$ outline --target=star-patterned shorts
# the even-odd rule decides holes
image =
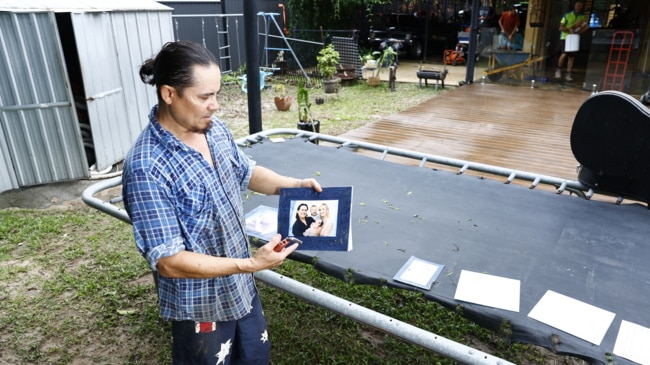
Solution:
[[[248,315],[237,321],[217,322],[172,321],[172,354],[173,360],[172,364],[177,365],[195,364],[200,365],[223,365],[236,364],[241,365],[266,364],[270,363],[270,343],[259,297],[257,294],[252,301],[253,307]]]

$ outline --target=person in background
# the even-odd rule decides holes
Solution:
[[[559,28],[560,34],[560,54],[557,67],[555,74],[556,79],[562,79],[562,71],[565,61],[567,62],[567,69],[565,77],[565,81],[573,81],[572,75],[571,73],[573,68],[575,52],[566,52],[566,39],[569,34],[579,34],[589,29],[587,19],[583,13],[584,7],[584,0],[576,0],[573,10],[565,14],[561,19]]]
[[[155,57],[145,61],[139,72],[143,82],[155,86],[158,98],[149,115],[149,123],[141,133],[124,159],[123,192],[125,208],[133,224],[136,246],[153,271],[157,282],[160,312],[163,319],[171,322],[172,364],[269,364],[270,344],[260,301],[252,273],[280,265],[297,245],[287,247],[278,252],[273,251],[282,238],[277,235],[251,255],[246,229],[241,191],[246,188],[265,194],[278,194],[282,187],[311,188],[319,192],[323,190],[316,180],[286,177],[258,165],[239,149],[227,127],[213,115],[218,108],[217,96],[221,86],[221,73],[214,55],[198,43],[186,41],[167,42]]]
[[[499,18],[498,23],[501,29],[501,33],[499,35],[499,48],[509,50],[519,50],[523,49],[523,36],[518,31],[520,24],[520,17],[516,10],[511,6],[507,6]]]

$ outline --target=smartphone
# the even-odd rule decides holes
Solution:
[[[302,241],[294,237],[286,237],[275,246],[274,249],[275,252],[280,252],[284,247],[289,246],[293,244],[302,244]]]

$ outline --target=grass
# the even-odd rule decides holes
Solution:
[[[432,87],[424,88],[419,88],[417,84],[409,83],[398,83],[394,92],[390,91],[385,82],[377,87],[366,86],[362,81],[353,86],[341,88],[338,94],[324,94],[321,89],[317,88],[310,90],[311,110],[313,118],[321,122],[321,133],[335,136],[360,127],[370,122],[413,106],[443,93],[443,89],[436,90]],[[264,130],[279,128],[296,128],[298,117],[296,101],[297,89],[297,81],[288,78],[274,77],[267,84],[268,88],[261,92],[262,102],[262,122]],[[218,98],[222,108],[217,112],[217,116],[225,122],[231,130],[236,139],[249,134],[248,115],[241,111],[247,111],[247,97],[241,91],[237,85],[227,85],[222,88]],[[274,96],[272,86],[279,83],[284,84],[289,95],[293,97],[293,102],[290,110],[285,112],[277,111],[273,101]],[[313,101],[320,96],[326,101],[321,106]]]
[[[154,285],[149,268],[135,248],[131,227],[114,218],[81,204],[66,210],[30,210],[6,209],[0,211],[0,362],[15,364],[165,364],[170,362],[170,326],[159,318]],[[454,364],[452,361],[314,305],[260,282],[260,289],[272,343],[272,364]],[[502,333],[490,332],[463,318],[462,310],[450,310],[428,300],[416,292],[390,288],[347,284],[317,271],[309,265],[288,261],[276,271],[314,287],[437,334],[521,364],[541,364],[549,362],[549,353],[534,347],[509,343],[508,326],[504,324]],[[363,125],[383,115],[388,115],[437,95],[433,88],[421,90],[414,85],[400,84],[394,93],[383,87],[373,88],[362,85],[342,89],[338,97],[329,97],[325,104],[313,107],[313,113],[323,124],[323,133],[337,134]],[[233,103],[220,111],[237,138],[248,134],[247,116],[233,110],[241,109],[242,94],[235,85],[224,89],[220,95],[222,104]],[[264,129],[294,127],[297,116],[294,105],[291,112],[277,112],[272,105],[272,94],[263,91]]]

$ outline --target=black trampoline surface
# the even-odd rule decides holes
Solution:
[[[290,258],[310,263],[317,257],[315,268],[343,280],[352,271],[355,283],[398,287],[421,291],[429,299],[451,308],[462,305],[466,316],[487,328],[496,330],[507,320],[512,326],[512,341],[536,344],[553,350],[603,363],[611,355],[617,364],[634,363],[612,354],[622,319],[650,328],[650,314],[646,307],[650,300],[650,271],[646,269],[649,261],[650,213],[644,205],[589,201],[576,197],[446,171],[396,164],[356,154],[348,149],[319,146],[296,137],[277,144],[266,139],[243,150],[260,164],[283,174],[298,177],[314,177],[324,186],[354,186],[351,219],[353,250],[349,252],[297,251]],[[531,310],[548,289],[614,313],[615,317],[599,347],[527,316]],[[520,311],[514,312],[453,300],[461,270],[483,273],[521,281]],[[431,290],[423,290],[396,282],[392,278],[411,256],[446,265]],[[247,212],[260,205],[277,207],[279,197],[245,194],[245,208]]]

